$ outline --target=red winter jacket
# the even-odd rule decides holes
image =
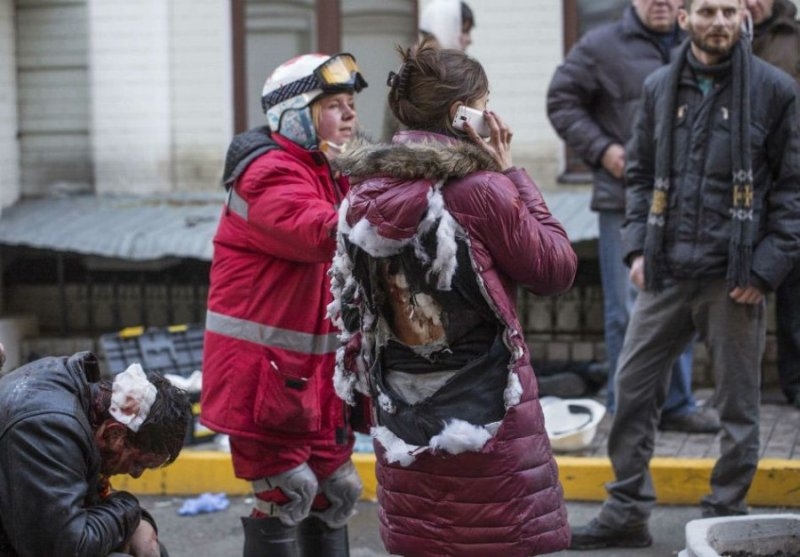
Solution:
[[[331,299],[327,274],[335,248],[336,209],[348,187],[345,179],[333,180],[327,160],[321,152],[305,150],[275,133],[271,137],[280,147],[256,158],[236,182],[229,205],[223,209],[214,243],[204,347],[201,422],[216,431],[251,438],[272,446],[327,446],[346,443],[349,433],[342,401],[336,396],[331,383],[338,332],[326,316],[326,307]],[[264,461],[274,461],[274,474],[284,471],[302,462],[290,462],[273,450],[265,449]]]
[[[440,201],[458,225],[455,238],[468,244],[471,266],[459,264],[454,273],[473,273],[503,330],[502,339],[510,355],[507,391],[515,391],[518,396],[507,397],[505,416],[480,449],[452,454],[443,450],[397,444],[391,436],[388,449],[383,439],[386,427],[374,429],[381,535],[388,552],[408,556],[487,556],[520,557],[557,551],[569,545],[569,529],[556,465],[545,430],[529,355],[515,308],[515,285],[520,284],[540,295],[554,295],[571,287],[578,261],[562,226],[552,217],[538,189],[523,170],[493,171],[497,165],[475,146],[435,134],[400,131],[391,146],[357,146],[334,163],[349,174],[352,186],[339,227],[340,242],[333,274],[337,309],[348,340],[337,376],[337,390],[346,398],[342,385],[371,393],[380,409],[378,419],[391,399],[374,375],[381,362],[386,316],[380,306],[365,302],[377,288],[359,269],[382,269],[379,261],[401,245],[418,246],[422,220],[434,213],[441,214]],[[450,233],[440,228],[436,234],[437,244]],[[442,180],[441,190],[433,185]]]

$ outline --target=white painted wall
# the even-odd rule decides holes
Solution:
[[[171,56],[169,31],[171,2],[160,0],[88,0],[91,118],[90,128],[95,169],[95,188],[97,193],[115,193],[128,192],[143,193],[164,192],[170,190],[173,184],[170,67]]]
[[[23,196],[47,194],[54,191],[90,191],[93,176],[91,147],[89,137],[88,46],[86,0],[51,0],[36,2],[17,0],[15,4],[15,34],[18,110],[17,114],[21,188]]]
[[[90,131],[95,188],[98,193],[143,192],[216,189],[226,149],[232,133],[233,107],[229,0],[88,0]],[[551,128],[545,112],[546,90],[554,70],[563,58],[562,3],[551,0],[468,0],[477,22],[469,52],[484,64],[491,82],[491,107],[510,121],[515,132],[514,149],[515,163],[526,167],[543,188],[553,186],[563,163],[563,145]],[[19,197],[19,153],[17,135],[13,0],[0,0],[0,207],[7,206]],[[383,89],[381,71],[372,71],[370,93]],[[345,44],[363,50],[349,26]],[[356,0],[345,2],[348,15]],[[260,68],[259,82],[266,71]]]
[[[15,45],[14,15],[13,0],[0,0],[0,210],[14,203],[20,195],[19,172],[19,152],[16,134],[18,129],[17,112]]]
[[[561,2],[550,0],[467,0],[475,15],[476,26],[472,33],[473,43],[468,52],[484,65],[490,80],[490,107],[509,122],[514,132],[513,153],[516,165],[525,167],[543,188],[553,184],[561,166],[562,152],[561,142],[550,125],[546,115],[546,91],[553,73],[563,57],[563,27]]]
[[[182,190],[210,190],[218,187],[226,147],[233,130],[232,70],[230,6],[228,0],[136,0],[89,0],[90,86],[92,101],[92,136],[97,193],[149,193]]]
[[[171,0],[170,59],[170,112],[172,127],[172,163],[174,171],[174,189],[183,191],[214,190],[219,189],[226,148],[233,133],[232,63],[230,7],[228,0]]]

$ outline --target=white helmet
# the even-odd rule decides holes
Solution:
[[[321,95],[343,92],[360,92],[367,84],[359,70],[354,57],[348,53],[341,53],[330,56],[322,54],[306,54],[291,59],[277,67],[267,79],[262,90],[262,107],[266,115],[269,128],[307,149],[316,148],[317,142],[316,131],[311,117],[310,104]]]

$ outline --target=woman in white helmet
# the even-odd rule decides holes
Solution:
[[[243,556],[346,556],[348,552],[346,523],[361,492],[361,482],[351,462],[353,436],[346,407],[334,394],[332,379],[337,341],[335,329],[325,315],[330,298],[327,274],[335,248],[336,210],[349,187],[345,177],[333,175],[328,160],[343,150],[357,132],[354,97],[366,84],[351,54],[305,54],[279,65],[266,80],[261,97],[268,125],[236,136],[229,149],[223,181],[230,194],[215,236],[204,345],[201,421],[212,429],[229,435],[235,476],[252,482],[256,503],[250,516],[242,519],[245,533]]]

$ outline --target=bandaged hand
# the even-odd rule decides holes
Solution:
[[[345,526],[349,518],[355,514],[354,507],[362,492],[363,484],[351,460],[341,466],[330,476],[323,481],[320,487],[331,505],[323,511],[313,513],[329,526],[335,529]]]
[[[265,479],[269,488],[274,489],[279,488],[290,500],[282,504],[278,508],[278,517],[286,526],[295,526],[309,515],[312,503],[319,486],[317,478],[306,462],[285,472]]]

